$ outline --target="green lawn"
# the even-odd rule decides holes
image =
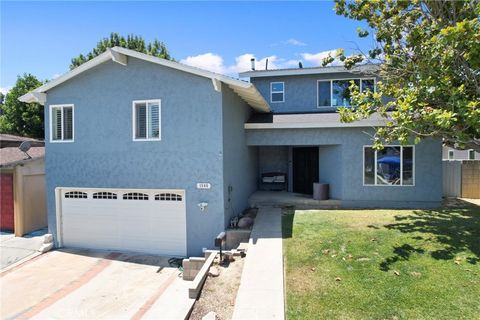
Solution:
[[[286,272],[287,319],[480,319],[480,212],[479,208],[455,209],[440,210],[343,210],[301,211],[283,210],[284,255]]]

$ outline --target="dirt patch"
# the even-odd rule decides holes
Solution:
[[[236,297],[239,286],[245,258],[241,258],[240,256],[236,256],[234,262],[230,262],[228,266],[220,266],[217,259],[215,261],[211,268],[217,268],[220,272],[219,277],[213,277],[209,275],[204,285],[200,296],[195,304],[189,319],[194,320],[200,320],[211,311],[215,312],[217,316],[217,319],[224,320],[232,318]]]

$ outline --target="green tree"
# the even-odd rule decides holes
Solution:
[[[0,106],[2,110],[0,117],[0,132],[5,133],[36,138],[44,138],[44,115],[43,106],[36,103],[23,103],[18,100],[19,97],[44,84],[31,74],[25,74],[22,76],[18,76],[15,86],[6,94],[4,101]]]
[[[353,68],[360,63],[368,62],[379,63],[378,75],[382,79],[378,84],[376,93],[370,92],[362,93],[352,84],[352,103],[356,107],[352,109],[341,108],[340,112],[342,121],[349,122],[370,117],[373,113],[378,113],[387,119],[387,126],[377,129],[374,139],[376,147],[397,140],[404,144],[414,139],[415,143],[427,137],[441,138],[445,145],[480,151],[480,20],[480,1],[414,1],[386,0],[376,1],[360,0],[354,1],[336,0],[335,13],[355,20],[367,22],[376,44],[368,53],[359,52],[346,56],[343,49],[338,49],[336,57],[330,56],[323,61],[324,65],[331,63],[336,58],[344,62],[346,68]],[[368,37],[369,31],[360,28],[356,31],[360,37]],[[382,96],[392,98],[389,102],[382,101]]]
[[[5,99],[5,95],[1,92],[0,93],[0,115],[4,114],[3,113],[4,103]]]
[[[144,40],[141,36],[133,35],[129,35],[125,38],[117,33],[112,32],[108,38],[104,38],[97,43],[97,46],[85,55],[81,54],[77,57],[73,58],[71,61],[70,69],[73,69],[90,60],[106,51],[109,48],[117,46],[130,49],[157,57],[169,60],[173,60],[168,51],[164,43],[156,39],[153,42],[146,44]]]

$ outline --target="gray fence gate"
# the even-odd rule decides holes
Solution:
[[[462,160],[445,160],[442,162],[443,176],[443,193],[444,197],[461,197],[462,185]]]
[[[455,197],[480,199],[480,160],[443,160],[442,164],[443,174],[443,191],[444,197]]]

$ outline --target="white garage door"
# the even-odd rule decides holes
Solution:
[[[57,193],[57,203],[61,208],[59,216],[60,220],[61,243],[67,247],[130,251],[176,256],[186,256],[186,223],[185,190],[92,189],[83,189],[61,188]]]

